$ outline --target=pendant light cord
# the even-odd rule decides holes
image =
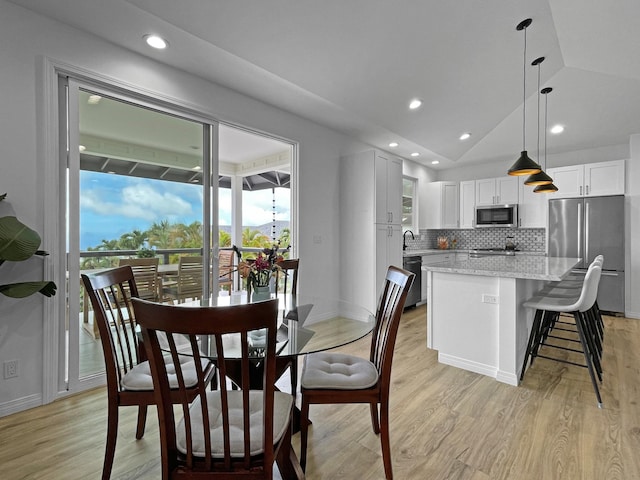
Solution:
[[[548,103],[548,93],[546,93],[545,96],[545,108],[544,129],[544,162],[543,169],[546,169],[547,153],[547,125]]]
[[[524,27],[524,44],[523,67],[523,143],[522,150],[525,151],[526,149],[525,144],[526,146],[525,134],[526,136],[526,127],[525,123],[526,119],[526,63],[526,50],[527,44],[526,37],[527,27]]]
[[[537,119],[538,124],[537,127],[537,142],[536,146],[538,159],[540,158],[540,81],[541,83],[540,64],[543,62],[541,61],[537,63],[538,68],[537,89],[538,90],[537,97],[537,110],[538,108]]]

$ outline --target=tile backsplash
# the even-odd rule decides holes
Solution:
[[[518,250],[544,253],[546,249],[546,233],[544,228],[484,228],[480,229],[454,229],[422,230],[412,239],[410,235],[406,235],[407,249],[436,249],[438,236],[447,236],[450,246],[453,239],[457,239],[457,249],[490,248],[504,248],[507,235],[513,237],[513,242],[518,244]]]

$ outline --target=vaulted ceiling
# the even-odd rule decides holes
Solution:
[[[522,147],[523,87],[523,33],[515,28],[525,17],[534,20],[527,30],[526,149],[535,152],[537,136],[537,69],[529,63],[539,56],[547,57],[540,67],[541,86],[554,87],[548,99],[548,123],[565,125],[564,133],[547,138],[550,153],[629,143],[629,134],[640,133],[640,34],[636,24],[640,11],[638,0],[449,0],[354,0],[335,2],[304,0],[47,0],[12,0],[25,7],[101,37],[109,41],[348,134],[387,151],[389,142],[398,141],[397,154],[431,166],[432,159],[441,161],[437,168],[449,168],[474,163],[516,158]],[[157,32],[169,41],[169,49],[152,52],[142,41],[143,35]],[[422,108],[410,112],[407,106],[411,98],[421,98]],[[464,131],[473,134],[466,142],[458,139]]]

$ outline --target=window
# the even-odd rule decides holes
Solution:
[[[416,180],[409,177],[403,177],[402,209],[402,224],[403,230],[410,230],[415,231],[417,224],[417,211],[416,204],[417,206],[416,191]]]

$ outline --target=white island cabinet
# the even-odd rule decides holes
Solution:
[[[437,350],[439,362],[489,376],[509,385],[518,385],[520,373],[535,312],[523,306],[524,302],[549,281],[559,281],[567,275],[580,259],[571,257],[517,256],[491,256],[443,262],[422,267],[427,273],[427,347]]]

